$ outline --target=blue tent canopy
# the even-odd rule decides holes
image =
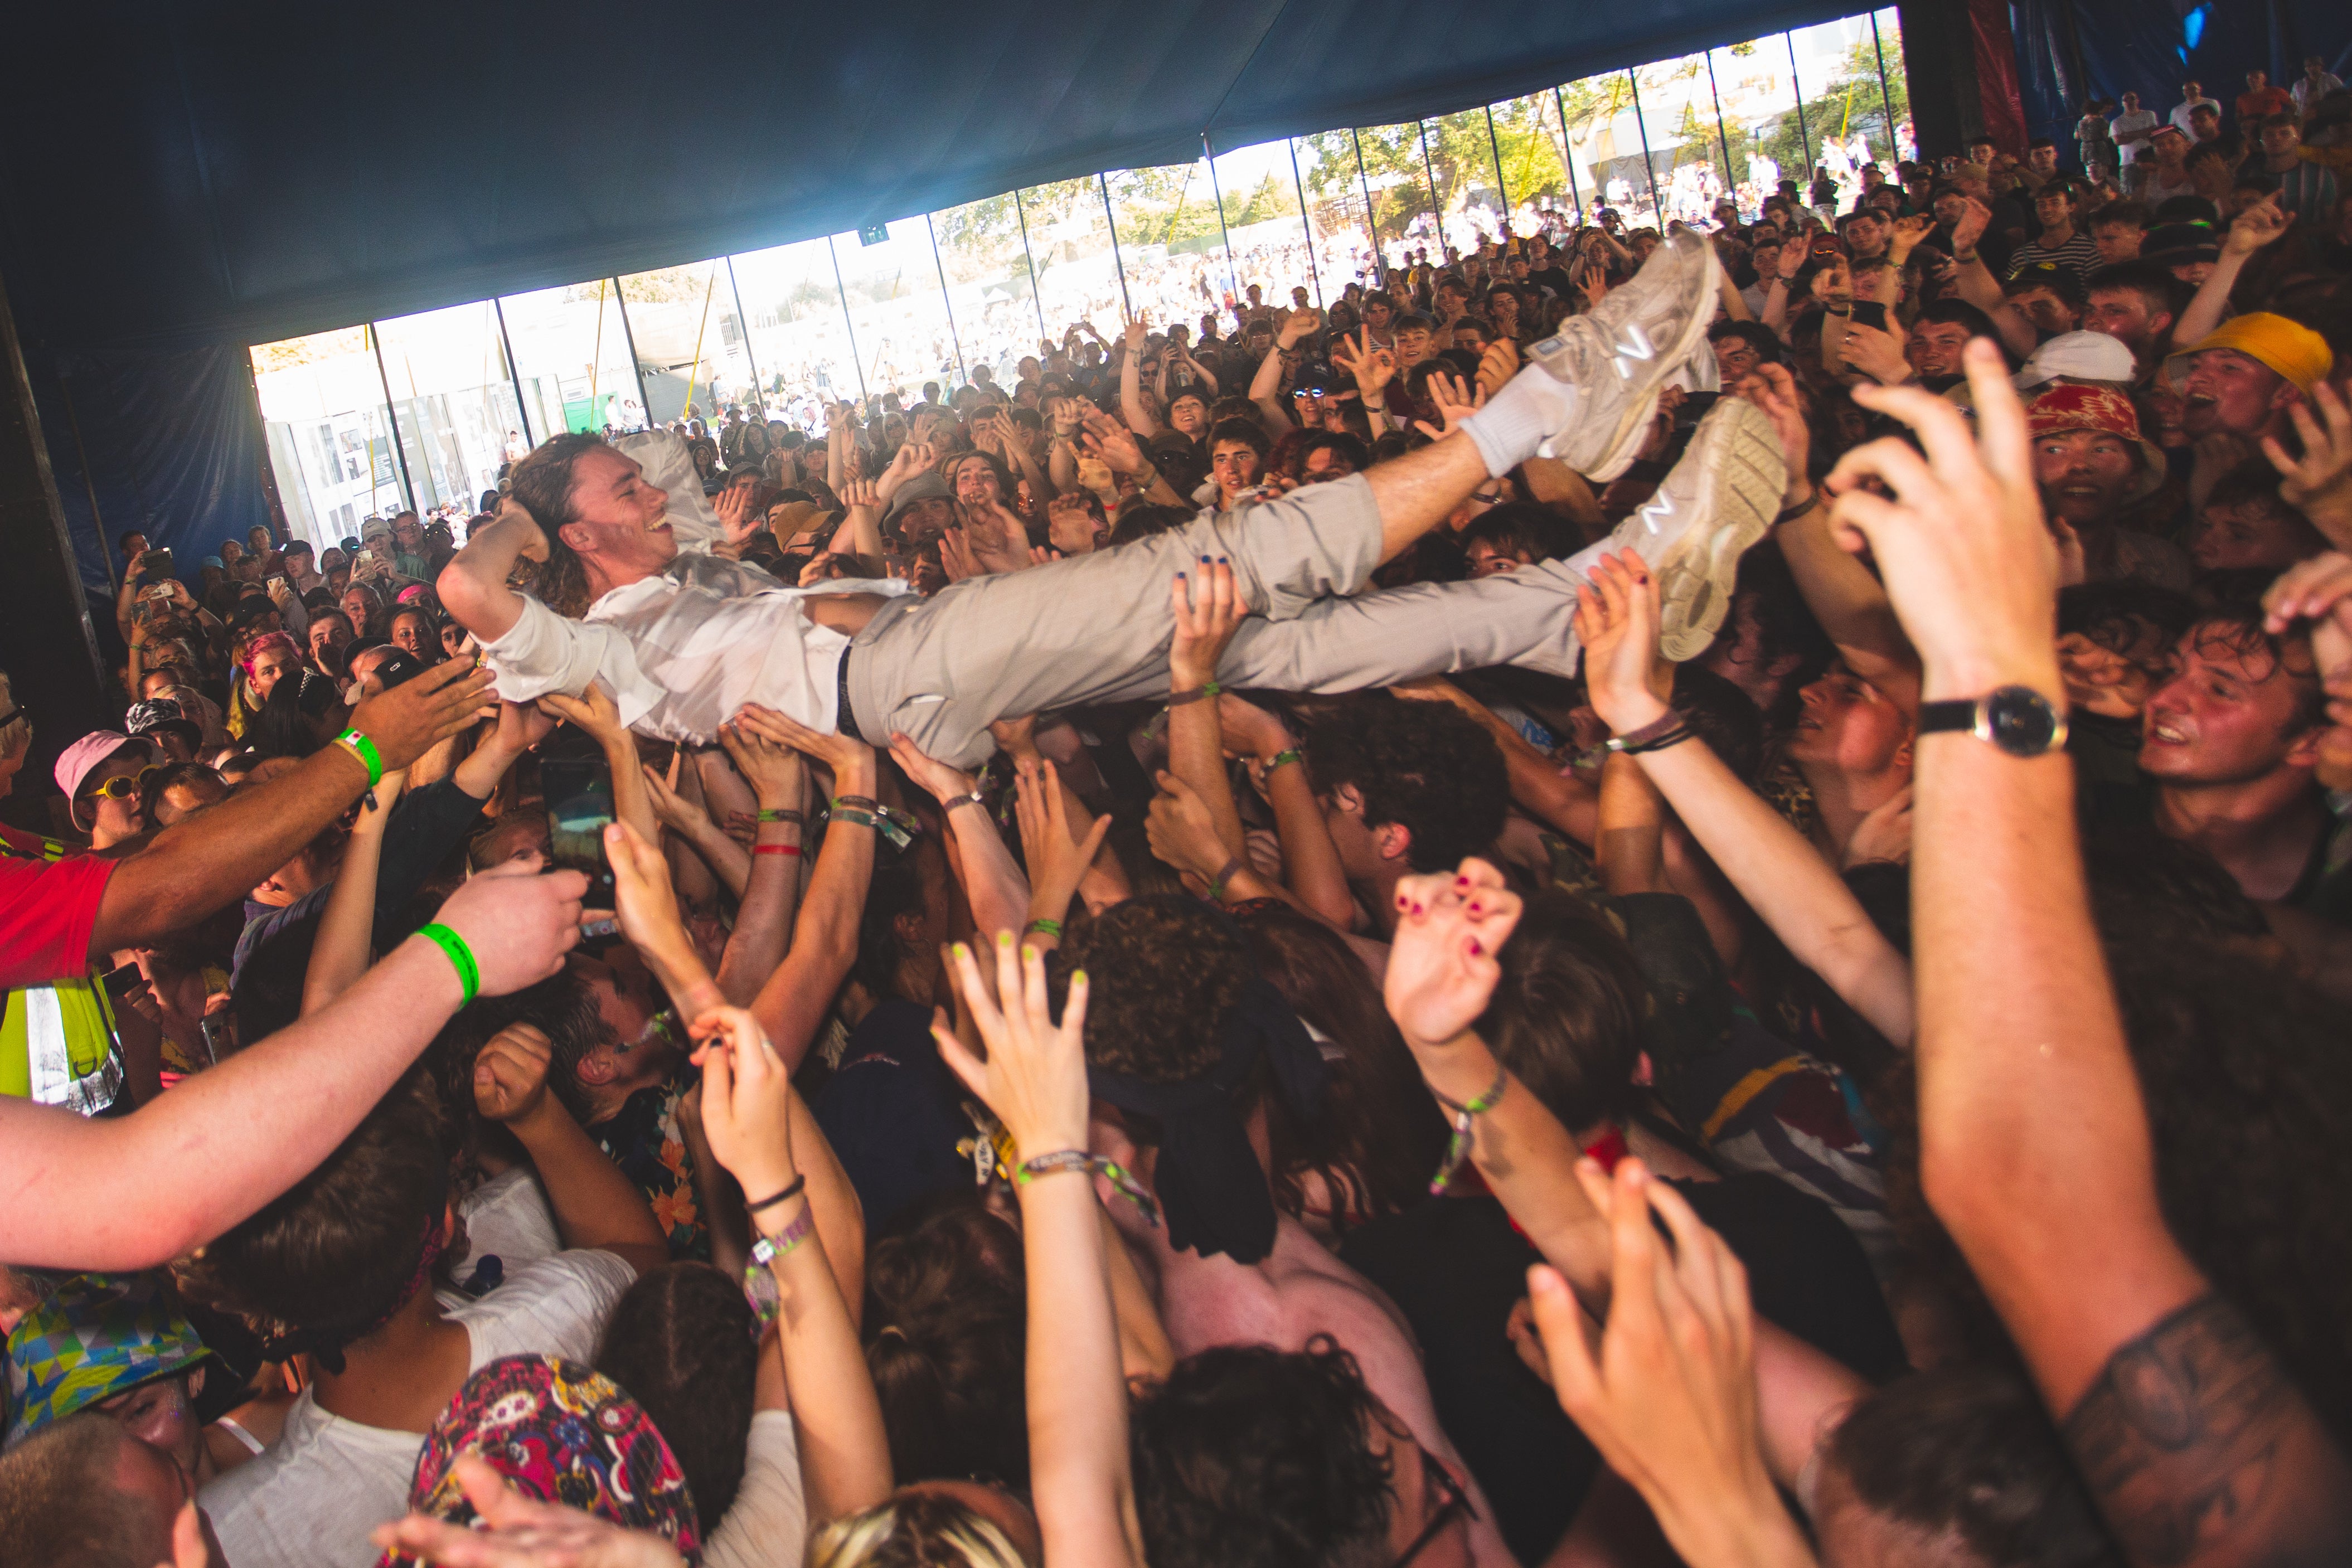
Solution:
[[[1285,135],[1445,112],[1606,70],[1844,14],[1845,1],[1657,0],[1637,6],[1502,0],[1445,12],[1402,0],[1169,0],[1150,5],[747,5],[682,11],[597,0],[487,5],[99,3],[32,8],[10,22],[19,71],[0,101],[0,261],[26,335],[58,346],[169,348],[267,340],[505,293],[787,243],[1107,168],[1160,165]]]

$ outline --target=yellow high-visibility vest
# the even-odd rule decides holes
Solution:
[[[120,1092],[125,1074],[110,1006],[100,977],[89,976],[9,990],[0,1018],[0,1093],[63,1107],[86,1115],[108,1108]],[[63,858],[72,847],[44,838],[42,859],[52,863]],[[15,846],[0,839],[0,854],[26,859]]]

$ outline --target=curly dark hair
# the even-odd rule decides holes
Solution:
[[[919,1205],[915,1217],[893,1221],[893,1234],[877,1243],[869,1260],[863,1338],[866,1361],[885,1420],[894,1473],[900,1482],[986,1475],[1024,1494],[1029,1486],[1029,1453],[1025,1415],[1025,1300],[1019,1234],[991,1211],[974,1188]]]
[[[2213,608],[2200,616],[2183,636],[2182,643],[2208,659],[2219,653],[2235,654],[2246,664],[2256,681],[2266,681],[2273,672],[2286,674],[2296,697],[2296,707],[2284,736],[2297,736],[2325,723],[2326,695],[2306,632],[2292,631],[2279,635],[2267,631],[2263,609],[2258,602],[2237,602]]]
[[[1496,955],[1502,974],[1477,1028],[1496,1056],[1572,1133],[1627,1114],[1639,1098],[1632,1079],[1645,1043],[1644,1030],[1652,998],[1638,962],[1611,917],[1566,890],[1554,889],[1529,897],[1516,928]]]
[[[538,570],[533,581],[543,601],[558,613],[577,619],[591,602],[584,566],[576,553],[560,538],[560,529],[579,516],[572,500],[575,463],[590,451],[608,445],[600,435],[568,431],[550,437],[511,468],[509,493],[538,523],[548,545],[548,559]]]
[[[449,1176],[430,1085],[418,1072],[395,1084],[327,1159],[287,1192],[173,1268],[180,1287],[193,1301],[236,1314],[269,1330],[304,1330],[336,1345],[350,1343],[392,1311],[417,1265],[429,1228],[440,1219],[448,1200]]]
[[[643,1407],[678,1461],[699,1512],[714,1520],[723,1515],[736,1496],[743,1473],[757,1374],[757,1322],[739,1283],[707,1262],[675,1261],[638,1278],[614,1305],[593,1363],[596,1370],[613,1380]]]
[[[1298,1354],[1242,1344],[1215,1348],[1185,1359],[1136,1404],[1131,1421],[1132,1469],[1146,1556],[1154,1568],[1376,1568],[1386,1557],[1391,1468],[1367,1440],[1370,1424],[1382,1415],[1351,1356],[1325,1335]]]
[[[2042,1568],[2122,1568],[2123,1555],[2109,1538],[2036,1392],[2009,1365],[1964,1363],[1906,1376],[1854,1404],[1828,1441],[1826,1473],[1871,1510],[1931,1539],[1956,1533],[1976,1559],[1990,1563],[2032,1563]]]
[[[1406,701],[1378,695],[1335,706],[1307,730],[1304,744],[1318,790],[1351,787],[1361,796],[1365,825],[1401,824],[1410,834],[1406,858],[1414,871],[1427,873],[1454,868],[1465,857],[1485,851],[1501,831],[1510,794],[1502,750],[1484,729],[1449,704]]]
[[[1162,894],[1129,899],[1070,933],[1047,965],[1055,1011],[1066,1002],[1068,977],[1082,968],[1090,977],[1084,1040],[1089,1064],[1152,1082],[1169,1082],[1197,1079],[1216,1061],[1218,1032],[1255,973],[1249,952],[1234,921],[1190,898]]]

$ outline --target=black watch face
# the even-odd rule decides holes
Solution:
[[[1986,711],[1991,742],[2001,750],[2019,757],[2038,757],[2051,749],[2060,734],[2060,717],[2052,705],[2038,693],[2020,685],[1997,689],[1987,701]]]

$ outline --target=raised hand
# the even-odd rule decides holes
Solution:
[[[1277,336],[1277,347],[1285,350],[1291,349],[1321,328],[1323,319],[1318,311],[1308,308],[1293,311],[1285,320]]]
[[[1966,206],[1962,215],[1954,225],[1953,247],[1956,258],[1974,255],[1991,221],[1992,214],[1990,206],[1974,195],[1964,198]]]
[[[1171,612],[1176,625],[1170,653],[1171,688],[1179,691],[1194,690],[1214,680],[1221,656],[1250,610],[1239,593],[1232,568],[1223,558],[1213,560],[1203,557],[1195,574],[1178,574],[1171,583]]]
[[[1088,1097],[1083,1034],[1089,983],[1084,970],[1072,976],[1059,1024],[1051,1019],[1044,959],[1034,946],[1016,953],[1013,933],[1003,932],[995,940],[996,986],[992,998],[969,947],[960,943],[951,949],[951,971],[987,1049],[986,1061],[979,1060],[958,1040],[943,1010],[936,1018],[932,1032],[942,1058],[1003,1124],[1023,1161],[1067,1150],[1087,1151]]]
[[[2273,192],[2249,206],[2232,222],[2221,247],[2224,256],[2248,257],[2282,237],[2295,217],[2281,206],[2281,193]]]
[[[1890,252],[1897,266],[1921,243],[1928,237],[1934,228],[1934,219],[1926,214],[1897,216],[1895,222],[1893,237],[1890,243]]]
[[[1978,695],[2000,685],[2020,683],[2055,699],[2060,691],[2054,646],[2058,552],[2042,508],[2022,408],[1997,347],[1981,339],[1967,345],[1964,360],[1978,415],[1975,434],[1953,405],[1917,388],[1856,386],[1855,402],[1902,420],[1916,433],[1926,455],[1891,437],[1848,451],[1826,482],[1834,502],[1832,521],[1847,549],[1868,542],[1901,623],[1922,657],[1927,699]],[[1867,477],[1891,489],[1894,500],[1863,486]]]
[[[1089,552],[1097,547],[1098,530],[1093,515],[1082,497],[1074,493],[1055,496],[1047,505],[1048,536],[1050,543],[1066,556]]]
[[[1434,427],[1425,421],[1415,421],[1416,428],[1434,441],[1460,428],[1460,422],[1485,405],[1487,393],[1481,388],[1474,392],[1458,378],[1440,372],[1431,374],[1426,382],[1427,394],[1439,413],[1440,424]]]
[[[783,1191],[798,1176],[790,1134],[791,1074],[756,1019],[745,1009],[721,1005],[708,1009],[690,1020],[688,1032],[699,1043],[693,1058],[703,1069],[702,1123],[715,1158],[743,1187],[748,1199]]]
[[[1372,348],[1370,327],[1365,327],[1355,340],[1341,334],[1332,346],[1332,364],[1353,378],[1368,407],[1374,403],[1395,372],[1395,359],[1391,350]]]
[[[1529,1270],[1530,1301],[1559,1403],[1617,1473],[1640,1490],[1670,1542],[1689,1563],[1809,1563],[1813,1560],[1773,1488],[1762,1454],[1754,1362],[1753,1317],[1743,1265],[1672,1187],[1652,1176],[1639,1158],[1619,1163],[1612,1184],[1590,1159],[1578,1162],[1577,1178],[1610,1221],[1612,1277],[1607,1326],[1597,1333],[1563,1278],[1549,1265]],[[1669,1251],[1654,1228],[1653,1214],[1666,1223],[1675,1244]]]
[[[1146,822],[1148,842],[1155,857],[1181,872],[1189,872],[1205,884],[1213,879],[1231,856],[1208,803],[1188,782],[1164,770],[1156,776],[1160,792],[1149,805]]]
[[[475,1529],[414,1513],[373,1530],[373,1542],[396,1556],[414,1557],[444,1568],[683,1568],[683,1560],[664,1538],[648,1531],[632,1531],[577,1509],[524,1498],[488,1462],[471,1453],[457,1458],[453,1470],[481,1521]],[[195,1563],[205,1562],[200,1535]],[[184,1512],[194,1518],[193,1503]]]
[[[1905,354],[1903,342],[1891,332],[1858,322],[1848,323],[1841,351],[1848,363],[1883,385],[1898,385],[1911,379],[1911,368]]]
[[[1587,582],[1579,589],[1575,625],[1584,653],[1588,697],[1598,716],[1616,733],[1625,733],[1662,717],[1666,706],[1659,687],[1659,587],[1640,555],[1629,549],[1614,556],[1604,554],[1593,564]]]
[[[1804,497],[1812,488],[1808,468],[1811,438],[1801,391],[1786,365],[1764,364],[1739,382],[1734,394],[1752,402],[1770,419],[1782,448],[1787,480],[1784,505]]]
[[[551,693],[536,700],[541,713],[572,724],[608,748],[627,732],[621,723],[615,699],[602,685],[593,682],[579,696]]]
[[[470,877],[443,903],[435,919],[458,933],[473,954],[479,974],[479,995],[501,995],[526,988],[560,971],[565,953],[579,942],[582,902],[588,882],[581,873],[566,871],[541,875],[532,866],[515,862]]]
[[[1508,337],[1498,337],[1482,354],[1476,378],[1478,388],[1485,395],[1492,396],[1517,374],[1520,367],[1520,357],[1515,341]]]
[[[1144,318],[1139,315],[1126,322],[1123,337],[1123,346],[1129,356],[1139,355],[1147,344],[1149,329]]]
[[[492,696],[493,678],[489,671],[449,659],[398,686],[364,700],[352,713],[351,724],[374,743],[385,772],[404,769],[434,745],[470,726]]]
[[[1496,956],[1519,919],[1523,905],[1490,863],[1474,857],[1464,861],[1455,875],[1413,875],[1402,879],[1395,892],[1397,924],[1382,988],[1386,1008],[1406,1041],[1417,1052],[1446,1047],[1465,1034],[1487,1006],[1501,971]]]
[[[2330,382],[2315,382],[2307,401],[2290,404],[2288,410],[2299,438],[2303,456],[2294,459],[2275,437],[2264,434],[2260,443],[2263,455],[2282,476],[2281,497],[2305,514],[2338,550],[2352,549],[2352,413]]]
[[[940,558],[944,574],[950,584],[990,574],[989,569],[982,564],[967,536],[967,530],[961,526],[949,528],[943,531],[939,542]]]
[[[803,805],[808,769],[803,755],[792,747],[730,720],[719,727],[718,738],[739,771],[751,786],[761,810],[796,810]]]
[[[679,788],[684,751],[673,752],[666,777],[649,765],[641,765],[654,811],[663,825],[691,838],[712,824],[704,806],[682,793]]]
[[[1016,814],[1024,854],[1033,890],[1032,908],[1047,907],[1066,908],[1094,862],[1112,821],[1108,815],[1094,819],[1082,834],[1069,818],[1055,766],[1050,760],[1024,758],[1015,764]]]
[[[894,732],[889,744],[890,754],[909,779],[941,804],[960,796],[971,794],[975,783],[971,776],[923,753],[907,735]]]
[[[751,506],[756,486],[751,485],[729,485],[713,499],[712,506],[722,530],[722,543],[730,550],[738,551],[762,529],[763,523],[751,514]]]
[[[1143,453],[1131,429],[1089,405],[1082,415],[1087,433],[1080,440],[1081,448],[1117,474],[1138,475],[1146,467]]]
[[[817,732],[782,713],[755,704],[746,704],[736,715],[735,723],[755,730],[826,765],[835,775],[837,789],[846,791],[856,787],[845,774],[870,786],[874,776],[875,750],[862,742],[836,732]]]
[[[532,1024],[517,1021],[492,1037],[477,1056],[472,1074],[472,1090],[477,1112],[488,1120],[507,1124],[526,1119],[539,1111],[547,1099],[547,1078],[551,1060],[551,1046],[548,1035]]]

